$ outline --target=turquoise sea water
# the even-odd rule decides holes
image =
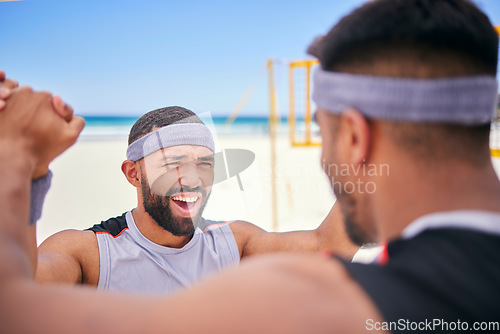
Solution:
[[[82,139],[92,140],[95,139],[109,139],[127,137],[130,129],[140,116],[84,116],[86,121],[86,125],[80,137]],[[218,135],[267,135],[269,132],[269,123],[267,117],[239,117],[231,124],[226,123],[227,117],[212,117],[211,120]],[[278,128],[278,133],[287,133],[287,119],[282,119]],[[304,122],[297,119],[297,130],[300,134]],[[317,133],[317,126],[313,123],[313,131]]]
[[[140,116],[84,116],[86,121],[86,125],[80,137],[83,140],[98,140],[118,138],[126,138],[132,126]],[[215,128],[217,135],[232,136],[230,135],[243,136],[266,136],[269,132],[269,123],[267,117],[239,117],[231,124],[226,124],[227,117],[212,117],[211,120]],[[500,121],[492,123],[492,129],[490,141],[492,148],[500,148]],[[288,124],[286,119],[282,119],[277,129],[278,133],[284,135],[288,134]],[[305,127],[303,120],[297,120],[296,128],[297,136],[303,135]],[[313,136],[318,139],[318,126],[313,122],[312,128]]]

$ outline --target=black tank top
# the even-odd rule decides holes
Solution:
[[[368,265],[352,263],[341,260],[347,270],[372,299],[387,322],[393,322],[392,333],[443,333],[447,332],[460,333],[476,332],[487,333],[500,333],[500,236],[462,229],[444,228],[425,231],[408,240],[397,240],[388,244],[387,249],[388,260],[385,265],[373,264]],[[483,330],[474,331],[474,322],[495,322],[485,331],[485,324],[476,324],[476,326],[483,326]],[[461,330],[467,326],[467,331],[452,330],[459,319],[462,324]],[[377,332],[367,318],[367,333]],[[438,321],[455,323],[440,326]],[[426,324],[433,322],[438,326],[433,328]],[[415,323],[423,323],[417,329]]]

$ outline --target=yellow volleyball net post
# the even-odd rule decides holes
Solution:
[[[490,148],[491,156],[495,158],[500,158],[500,116],[497,120],[492,123],[492,125],[490,137]]]
[[[278,231],[277,177],[276,168],[278,158],[277,141],[277,130],[279,119],[278,101],[275,83],[275,73],[274,69],[275,65],[281,65],[285,64],[288,68],[288,82],[289,94],[288,98],[289,106],[288,119],[289,141],[292,147],[320,146],[321,142],[313,138],[311,91],[311,78],[312,68],[318,64],[318,60],[296,60],[289,62],[269,59],[267,63],[270,110],[269,115],[269,128],[271,159],[272,223],[272,231]],[[300,118],[300,128],[297,124]],[[300,136],[296,134],[300,131]]]
[[[277,159],[276,154],[276,130],[278,119],[278,112],[277,99],[275,87],[274,74],[274,64],[273,59],[269,59],[267,63],[268,77],[269,97],[270,105],[269,126],[271,161],[271,187],[272,195],[271,193],[272,209],[272,228],[274,232],[278,232],[278,218],[277,195],[277,186],[276,163]]]
[[[311,78],[312,68],[318,64],[317,60],[309,59],[311,60],[303,60],[291,61],[289,64],[289,113],[288,117],[289,133],[290,142],[292,146],[317,146],[321,145],[321,142],[317,140],[313,140],[312,133],[312,114],[311,91]],[[303,139],[297,139],[297,111],[302,109],[305,130]],[[303,72],[303,76],[297,80],[299,72]]]

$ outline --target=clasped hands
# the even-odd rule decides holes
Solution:
[[[49,163],[68,148],[75,143],[85,124],[84,118],[74,115],[72,107],[65,103],[58,95],[53,96],[50,92],[36,92],[31,87],[25,86],[19,87],[17,81],[6,78],[5,72],[0,70],[0,153],[3,153],[3,158],[7,158],[4,154],[21,155],[32,168],[32,179],[40,178],[48,173]]]

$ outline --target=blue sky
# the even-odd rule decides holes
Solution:
[[[74,107],[77,113],[85,115],[139,115],[156,108],[169,105],[181,105],[198,112],[209,111],[216,115],[229,115],[248,88],[255,85],[255,91],[241,113],[245,115],[266,115],[268,111],[267,81],[263,69],[268,58],[289,60],[306,58],[305,48],[314,37],[325,32],[344,15],[365,1],[360,0],[252,1],[186,1],[70,0],[27,0],[12,2],[0,2],[0,14],[2,18],[0,68],[5,69],[8,75],[39,90],[48,90],[59,94]],[[481,0],[476,2],[487,13],[494,24],[500,25],[500,0]],[[277,70],[279,92],[285,93],[285,69],[281,66]]]

